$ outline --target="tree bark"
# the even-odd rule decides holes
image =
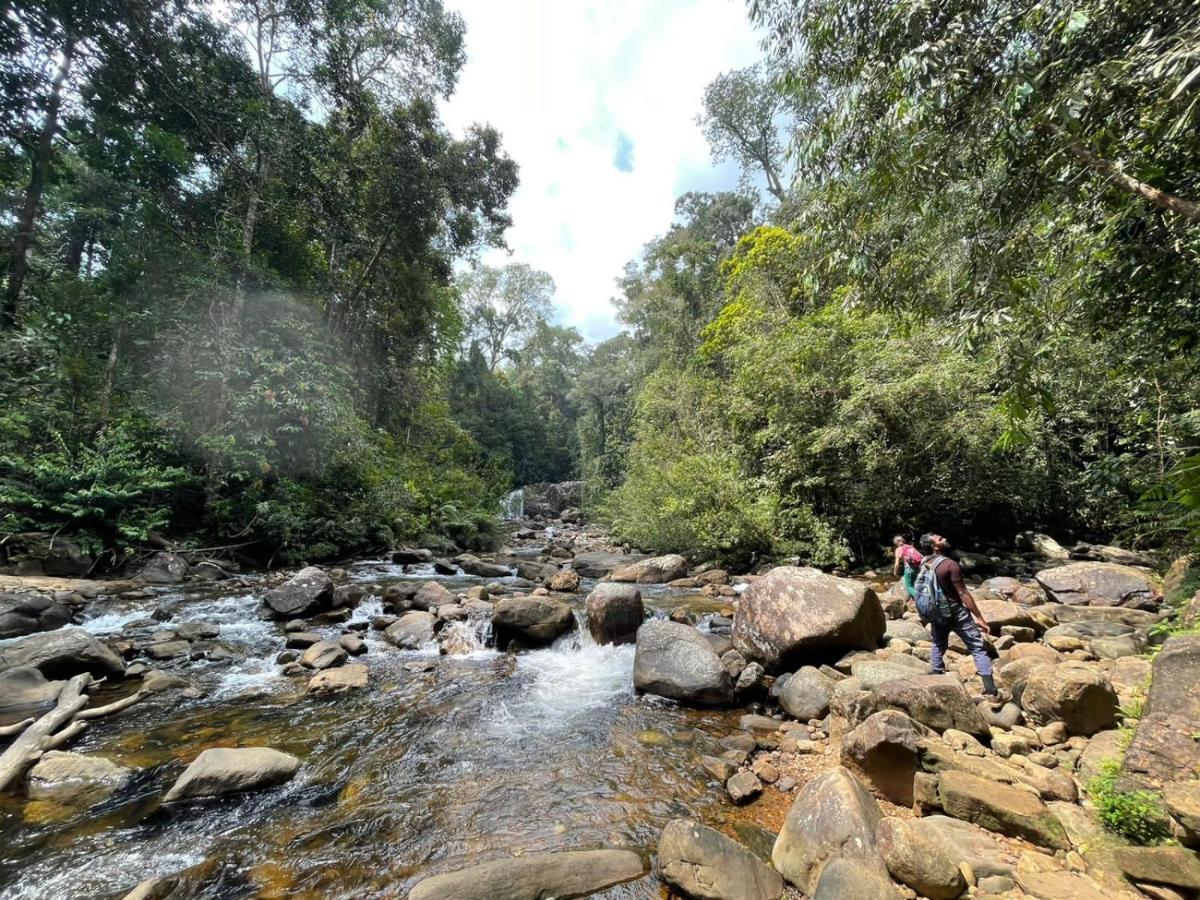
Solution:
[[[55,733],[65,724],[71,721],[86,704],[88,700],[85,690],[91,682],[91,675],[84,673],[72,678],[60,693],[55,707],[34,722],[0,755],[0,791],[2,791],[30,765],[34,763],[51,745],[55,738]]]
[[[381,241],[347,299],[346,306],[346,312],[347,316],[352,313],[356,302],[362,290],[369,282],[380,258],[392,239],[392,233],[388,232]]]
[[[0,329],[9,330],[16,327],[19,306],[28,269],[28,256],[34,240],[38,213],[52,155],[54,138],[57,133],[63,93],[75,52],[74,37],[68,36],[60,63],[53,79],[44,122],[32,162],[30,182],[27,187],[22,208],[19,212],[4,300],[0,313]]]
[[[125,323],[120,323],[111,343],[106,369],[104,388],[100,402],[100,423],[109,423],[111,416],[111,406],[119,357],[119,351],[125,335]]]

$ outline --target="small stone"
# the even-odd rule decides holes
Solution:
[[[705,772],[723,784],[729,780],[737,771],[737,766],[732,761],[718,757],[706,756],[701,756],[700,763]]]
[[[344,635],[339,638],[338,643],[350,656],[357,656],[366,653],[368,649],[367,644],[361,638],[356,635]]]
[[[772,784],[779,780],[781,774],[776,767],[766,758],[761,758],[752,765],[751,770],[760,780],[766,784]]]
[[[294,662],[298,662],[301,654],[299,650],[292,649],[282,651],[278,654],[275,660],[276,664],[283,665]]]
[[[726,788],[732,800],[736,804],[741,805],[752,801],[762,794],[763,785],[759,778],[752,772],[740,772],[726,781]]]
[[[295,649],[304,650],[313,645],[320,642],[324,639],[320,634],[313,632],[301,632],[289,632],[284,646],[290,649]]]
[[[360,664],[350,664],[325,670],[312,677],[307,685],[307,693],[314,694],[320,694],[341,693],[351,689],[367,687],[368,681],[368,671],[367,666]]]

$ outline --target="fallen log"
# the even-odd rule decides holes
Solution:
[[[78,720],[91,720],[119,712],[135,704],[149,695],[150,691],[140,690],[133,694],[104,706],[86,709],[77,713],[74,718]]]
[[[60,728],[72,720],[88,701],[85,691],[91,682],[91,675],[84,673],[72,678],[60,693],[55,707],[37,719],[22,732],[0,756],[0,791],[4,790],[12,781],[18,777],[46,751]]]

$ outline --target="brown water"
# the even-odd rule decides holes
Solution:
[[[132,787],[92,810],[74,811],[27,802],[11,793],[0,801],[0,897],[11,898],[118,898],[142,879],[190,869],[183,895],[197,897],[400,897],[423,875],[509,854],[622,845],[650,853],[666,820],[688,814],[719,825],[731,812],[721,790],[701,773],[696,759],[734,726],[735,714],[687,710],[632,693],[633,647],[600,647],[578,634],[548,649],[507,656],[483,648],[461,658],[397,650],[368,635],[371,686],[336,698],[305,697],[303,680],[282,679],[272,661],[284,644],[281,626],[258,619],[256,591],[167,597],[177,605],[174,621],[202,619],[222,623],[222,638],[247,653],[233,664],[189,663],[179,670],[207,690],[203,699],[156,696],[111,719],[100,720],[71,750],[102,755],[143,771]],[[298,776],[282,788],[179,809],[160,808],[159,798],[188,761],[206,747],[268,745],[296,754],[305,762]],[[102,635],[145,613],[160,600],[113,608],[84,625]],[[608,892],[608,897],[658,897],[663,889],[653,876]],[[357,568],[359,581],[396,581],[392,566]],[[666,590],[648,601],[661,612],[689,599]],[[355,616],[361,620],[379,609],[369,602]],[[405,668],[420,660],[433,666],[425,673]],[[446,579],[452,589],[480,580]]]

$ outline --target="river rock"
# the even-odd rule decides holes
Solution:
[[[538,562],[532,560],[512,559],[511,564],[519,577],[535,583],[544,583],[560,572],[558,565]]]
[[[735,774],[728,779],[725,786],[730,798],[734,804],[743,805],[751,802],[756,799],[762,794],[763,788],[762,780],[752,771],[742,771]]]
[[[596,642],[602,644],[622,644],[635,642],[638,630],[646,617],[641,592],[634,585],[607,582],[598,585],[587,597],[585,605],[589,631]]]
[[[57,751],[47,751],[28,773],[28,796],[30,800],[47,800],[76,806],[97,804],[126,785],[133,777],[135,771],[99,756]]]
[[[634,683],[637,690],[690,704],[714,706],[726,704],[732,700],[732,682],[712,647],[702,634],[693,627],[663,620],[652,620],[642,625],[637,633],[634,666]]]
[[[622,883],[643,877],[649,871],[645,861],[636,852],[620,849],[595,850],[532,854],[510,859],[504,859],[429,877],[417,883],[408,896],[408,900],[545,900],[549,898],[585,897]]]
[[[1037,580],[1053,602],[1074,606],[1127,607],[1148,610],[1156,610],[1158,602],[1154,585],[1143,571],[1131,567],[1101,562],[1076,562],[1043,570],[1037,574]]]
[[[434,636],[435,618],[433,614],[419,610],[414,610],[405,614],[385,629],[384,638],[401,649],[416,650],[431,642]]]
[[[907,656],[899,656],[892,660],[866,659],[854,661],[851,665],[851,675],[859,681],[865,690],[873,690],[888,682],[909,678],[916,674],[924,674],[928,672],[928,665]],[[916,665],[898,662],[900,659],[912,660]]]
[[[1025,606],[1038,606],[1046,601],[1045,595],[1039,586],[1024,583],[1015,578],[1002,576],[987,579],[979,585],[979,593],[992,594],[1000,598]]]
[[[989,780],[964,771],[950,770],[942,773],[938,778],[938,797],[947,815],[970,822],[993,832],[1026,839],[1036,844],[1054,849],[1069,849],[1070,845],[1063,826],[1045,805],[1033,792]]]
[[[347,651],[335,640],[322,640],[307,648],[299,660],[300,664],[307,668],[319,670],[329,669],[344,663],[348,656]]]
[[[365,654],[368,650],[368,646],[362,638],[354,634],[344,634],[338,638],[339,645],[351,656],[357,656]]]
[[[639,561],[646,558],[642,555],[600,551],[591,551],[577,554],[573,557],[572,567],[584,578],[604,578],[616,569]]]
[[[545,585],[550,591],[572,593],[579,591],[581,581],[578,573],[572,569],[563,569],[556,572],[545,580]]]
[[[342,693],[349,690],[366,687],[368,683],[368,670],[366,665],[360,664],[350,664],[331,668],[319,672],[309,680],[306,691],[310,694],[319,694]]]
[[[914,775],[921,769],[919,741],[930,732],[902,712],[888,709],[873,714],[843,736],[841,744],[841,763],[851,771],[862,776],[881,797],[902,806],[912,806]]]
[[[796,795],[772,851],[772,861],[776,870],[789,882],[807,894],[814,892],[826,866],[834,859],[845,858],[860,861],[868,869],[886,878],[886,870],[876,843],[876,830],[882,817],[875,799],[862,787],[848,770],[839,766],[814,777]]]
[[[823,719],[829,712],[831,699],[835,685],[834,681],[814,667],[806,666],[788,678],[778,693],[778,704],[790,715],[803,722],[813,719]]]
[[[895,879],[930,900],[953,900],[966,891],[967,885],[957,862],[942,847],[911,827],[903,819],[885,817],[879,824],[876,834],[876,840],[887,869]]]
[[[1026,680],[1020,701],[1026,716],[1035,725],[1045,725],[1061,720],[1071,734],[1088,736],[1113,727],[1116,721],[1118,702],[1117,694],[1106,676],[1084,663],[1070,660],[1054,665],[1043,665],[1033,669]]]
[[[905,640],[911,644],[931,641],[931,635],[928,628],[913,620],[903,619],[887,621],[884,638]]]
[[[1023,532],[1017,536],[1017,546],[1030,550],[1040,558],[1047,561],[1067,561],[1070,557],[1070,552],[1050,536],[1035,532]]]
[[[220,634],[220,626],[214,623],[201,621],[191,621],[175,625],[174,630],[180,639],[190,641],[217,638]]]
[[[72,610],[67,604],[39,594],[0,594],[0,640],[13,638],[59,628],[68,623],[72,615]]]
[[[322,635],[315,632],[298,631],[294,632],[288,632],[285,639],[285,648],[290,649],[303,650],[318,643],[323,640]]]
[[[213,748],[202,751],[176,781],[164,797],[165,802],[214,797],[275,786],[291,779],[301,766],[298,757],[270,748],[262,747]]]
[[[121,677],[124,672],[124,663],[110,648],[83,630],[75,628],[64,628],[54,631],[26,636],[0,648],[0,672],[17,667],[34,667],[48,678],[66,679],[83,672],[105,677]]]
[[[1200,731],[1200,643],[1200,635],[1173,635],[1162,646],[1152,665],[1152,677],[1144,708],[1122,765],[1123,775],[1154,789],[1187,776],[1200,778],[1200,742],[1192,737]]]
[[[660,835],[657,851],[658,863],[663,879],[684,896],[698,900],[777,900],[782,896],[784,887],[781,877],[740,844],[720,832],[689,819],[677,819],[670,822]]]
[[[900,895],[885,874],[874,867],[856,859],[838,858],[828,864],[822,872],[815,891],[812,895],[812,900],[886,900],[892,898],[899,900]]]
[[[67,681],[60,680],[48,681],[39,669],[28,666],[19,666],[0,672],[0,712],[7,712],[11,710],[28,709],[52,705],[57,699]]]
[[[192,650],[192,645],[186,640],[167,640],[150,643],[143,648],[143,652],[152,659],[162,661],[189,656]]]
[[[154,554],[146,563],[136,577],[143,582],[154,584],[177,584],[182,582],[188,573],[189,565],[185,559],[177,554],[161,551]]]
[[[609,577],[613,582],[629,582],[647,584],[663,584],[682,577],[687,573],[688,565],[685,558],[677,554],[670,554],[664,556],[654,557],[626,564],[612,571]]]
[[[1002,627],[1016,627],[1033,629],[1038,634],[1044,629],[1036,616],[1032,614],[1029,608],[1007,600],[983,598],[976,601],[982,614],[991,627],[993,633],[998,635]]]
[[[836,656],[848,650],[876,648],[885,631],[886,621],[877,596],[868,586],[859,582],[825,574],[817,569],[787,566],[774,569],[751,584],[743,594],[734,616],[733,645],[748,658],[760,661],[769,671],[796,668],[818,655]]]
[[[415,565],[432,563],[434,559],[434,555],[431,550],[422,548],[403,548],[392,552],[392,563],[398,565]]]
[[[918,675],[885,683],[856,702],[855,719],[860,722],[876,712],[887,709],[900,710],[919,723],[940,733],[952,728],[981,739],[987,739],[990,734],[989,727],[978,708],[957,677],[951,674],[938,675]]]
[[[573,611],[567,603],[547,597],[529,596],[504,598],[495,605],[492,622],[497,648],[504,649],[511,643],[516,642],[525,647],[534,647],[548,645],[561,636],[575,629],[576,623]]]
[[[410,603],[414,609],[427,612],[435,610],[441,606],[453,604],[457,601],[456,596],[438,582],[431,581],[419,587],[411,596]]]
[[[507,566],[485,561],[471,554],[463,554],[455,558],[455,562],[467,574],[485,578],[502,578],[512,576],[512,572]]]
[[[328,607],[332,601],[335,586],[328,574],[318,567],[310,566],[301,570],[290,579],[267,593],[264,601],[275,617],[283,619],[306,615]]]

